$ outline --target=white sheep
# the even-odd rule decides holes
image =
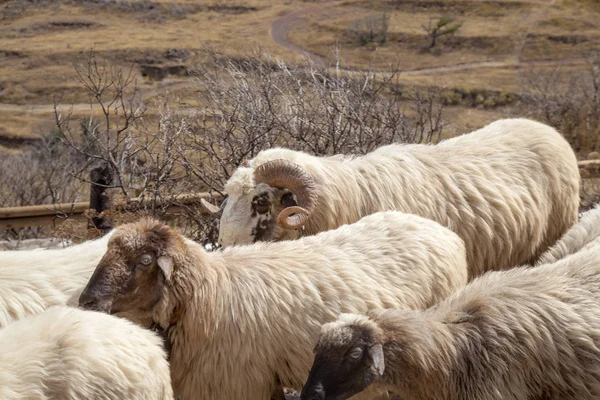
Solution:
[[[504,119],[492,123],[474,132],[443,141],[436,145],[398,144],[384,146],[362,157],[352,156],[316,157],[301,152],[278,148],[262,151],[244,167],[238,168],[224,186],[228,196],[224,203],[221,219],[219,241],[223,246],[290,239],[332,229],[378,211],[395,210],[418,215],[436,221],[457,233],[465,242],[472,277],[493,269],[503,269],[532,262],[576,222],[579,202],[579,173],[575,154],[565,139],[554,129],[541,123],[525,119]]]
[[[549,400],[596,400],[600,398],[600,242],[552,264],[486,273],[437,305],[427,310],[373,310],[365,315],[343,314],[334,322],[323,326],[310,376],[302,392],[302,400],[343,400],[373,384],[391,391],[406,399],[455,400],[463,399],[498,400],[542,399]]]
[[[48,400],[58,399],[65,400],[173,400],[168,362],[160,338],[150,331],[138,327],[125,319],[64,306],[51,307],[41,314],[26,317],[0,330],[0,399],[5,400],[21,400],[25,399]]]
[[[152,313],[154,322],[166,329],[172,346],[170,360],[175,394],[184,399],[268,400],[278,380],[285,387],[300,388],[308,375],[311,361],[311,351],[316,343],[321,325],[336,318],[340,312],[363,312],[376,307],[423,308],[433,305],[467,283],[467,269],[464,243],[456,234],[432,221],[399,212],[386,212],[371,215],[354,224],[297,240],[232,247],[222,251],[208,252],[200,245],[184,242],[181,237],[159,222],[147,219],[117,228],[109,243],[107,252],[80,298],[80,307],[108,312]]]
[[[108,241],[113,232],[109,232],[105,237],[62,249],[40,250],[0,251],[0,328],[25,316],[39,313],[54,305],[76,305],[79,296],[106,250]]]
[[[542,255],[537,263],[538,265],[555,262],[567,256],[596,243],[600,243],[600,204],[597,204],[594,208],[585,212],[581,217],[580,221],[564,234],[562,238],[550,248],[547,252]]]

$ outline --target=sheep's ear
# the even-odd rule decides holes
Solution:
[[[369,348],[369,354],[373,362],[373,367],[379,376],[383,375],[385,368],[384,356],[382,346],[382,344],[376,344]]]
[[[172,276],[173,270],[173,258],[169,256],[161,256],[157,259],[157,263],[159,267],[162,271],[168,283],[170,281]]]

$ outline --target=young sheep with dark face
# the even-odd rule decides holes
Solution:
[[[405,399],[424,400],[512,400],[533,399],[556,400],[591,400],[600,398],[600,244],[580,251],[555,263],[536,267],[522,267],[503,272],[491,272],[474,281],[436,306],[423,311],[399,310],[379,310],[369,312],[365,315],[343,314],[336,321],[323,326],[312,369],[302,392],[302,400],[344,400],[372,385],[388,389]]]
[[[342,312],[364,312],[373,308],[387,307],[423,309],[436,303],[467,283],[467,268],[464,244],[458,236],[435,222],[399,212],[376,213],[354,224],[295,241],[238,246],[211,253],[206,252],[201,245],[184,242],[183,238],[159,222],[146,219],[116,229],[105,254],[80,298],[81,307],[110,313],[126,312],[130,315],[152,316],[152,321],[165,329],[172,344],[170,358],[172,379],[175,393],[183,399],[268,400],[277,382],[286,387],[299,389],[308,376],[314,346],[322,324],[332,321]]]

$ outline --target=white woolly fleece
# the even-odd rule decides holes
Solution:
[[[533,262],[576,222],[579,205],[579,172],[575,155],[567,141],[552,127],[527,119],[502,119],[494,122],[474,132],[443,141],[436,145],[398,144],[384,146],[362,157],[316,157],[300,152],[279,148],[264,150],[249,162],[250,168],[244,167],[236,170],[225,186],[229,197],[222,213],[220,236],[224,243],[251,243],[255,238],[259,215],[252,214],[251,200],[259,191],[252,175],[254,168],[270,160],[285,159],[303,166],[314,179],[318,192],[318,202],[301,232],[282,229],[271,220],[263,222],[261,240],[269,241],[292,239],[302,235],[311,235],[357,221],[362,217],[379,211],[396,210],[434,220],[456,232],[465,242],[471,278],[490,270],[498,270]]]
[[[26,316],[42,312],[51,306],[60,305],[70,305],[77,306],[79,295],[86,285],[100,260],[106,251],[108,241],[113,231],[101,238],[63,249],[41,250],[0,251],[0,329],[14,321]]]
[[[168,364],[161,339],[151,331],[143,329],[124,319],[96,312],[81,310],[64,306],[51,308],[40,314],[27,317],[0,330],[0,400],[22,400],[27,399],[46,400],[173,400],[173,395]]]

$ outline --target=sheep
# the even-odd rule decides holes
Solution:
[[[228,197],[224,200],[220,223],[219,242],[223,246],[292,239],[332,229],[378,211],[395,210],[418,215],[438,222],[454,231],[465,241],[471,276],[476,276],[488,270],[503,269],[532,262],[576,222],[579,202],[579,173],[575,154],[565,139],[554,129],[541,123],[525,119],[502,119],[472,133],[442,141],[436,145],[412,144],[396,144],[384,146],[362,157],[351,156],[317,157],[301,152],[280,148],[266,150],[235,171],[224,186]]]
[[[464,244],[457,235],[433,221],[399,212],[384,212],[365,217],[356,223],[297,240],[232,247],[208,253],[198,244],[186,243],[168,227],[152,219],[143,219],[135,223],[120,226],[109,241],[108,249],[79,299],[80,308],[107,312],[152,313],[154,322],[166,330],[171,346],[170,363],[175,394],[184,399],[269,400],[278,378],[282,386],[299,389],[308,375],[312,349],[316,343],[321,325],[334,319],[341,312],[363,312],[376,307],[423,308],[433,305],[467,283],[467,268]]]
[[[42,250],[0,251],[0,328],[4,327],[10,323],[26,316],[39,313],[54,305],[77,305],[79,295],[89,280],[96,266],[106,251],[108,241],[112,233],[110,232],[102,238],[85,242],[81,244],[62,249]]]
[[[590,400],[600,398],[600,244],[596,244],[551,264],[534,267],[523,266],[511,270],[490,272],[478,278],[439,304],[426,310],[372,310],[365,315],[343,313],[336,321],[323,325],[310,375],[301,395],[302,400],[345,399],[373,384],[391,391],[406,399],[450,400],[467,399],[489,400],[554,399]]]
[[[36,399],[41,400],[59,399],[64,400],[92,399],[97,400],[173,400],[173,394],[168,363],[160,339],[150,331],[138,327],[125,319],[64,306],[54,306],[39,314],[26,317],[0,330],[0,399],[7,400]]]
[[[42,312],[51,306],[60,305],[77,306],[79,297],[85,287],[106,250],[112,231],[107,233],[104,237],[61,249],[41,250],[0,251],[0,329],[14,321],[24,317]],[[119,313],[119,317],[125,317],[146,328],[155,328],[148,318],[139,315],[135,318],[124,313]],[[190,238],[185,240],[193,243]]]
[[[582,249],[595,243],[600,243],[600,202],[592,209],[585,212],[581,217],[580,221],[564,234],[562,238],[538,259],[537,265],[552,263]]]

